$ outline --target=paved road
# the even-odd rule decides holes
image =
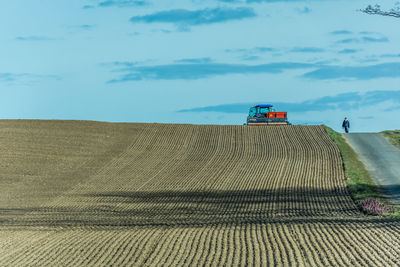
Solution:
[[[363,161],[367,169],[371,174],[377,183],[382,186],[383,189],[388,196],[391,196],[396,204],[400,206],[400,150],[394,146],[384,137],[378,133],[349,133],[351,134],[344,134],[348,142],[351,145],[358,155],[361,161]]]

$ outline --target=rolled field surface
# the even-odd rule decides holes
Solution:
[[[400,264],[400,225],[398,221],[362,214],[348,194],[339,150],[321,126],[283,126],[265,127],[156,124],[127,124],[74,121],[0,120],[0,266],[111,266],[200,266],[367,266],[395,266]]]

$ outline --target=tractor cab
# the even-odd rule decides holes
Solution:
[[[268,112],[274,112],[275,110],[272,105],[258,105],[251,107],[249,111],[249,116],[252,117],[267,117]]]
[[[249,114],[247,120],[247,125],[287,125],[291,124],[288,121],[287,116],[287,112],[276,112],[272,105],[267,104],[263,104],[261,105],[256,105],[250,108],[249,110]]]

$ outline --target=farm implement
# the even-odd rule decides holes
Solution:
[[[272,105],[257,105],[250,108],[248,117],[247,118],[247,125],[256,125],[254,126],[263,125],[290,125],[287,118],[287,112],[276,112]]]

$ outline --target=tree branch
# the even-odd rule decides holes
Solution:
[[[378,5],[373,6],[369,5],[364,9],[359,10],[365,13],[375,15],[390,16],[398,18],[400,18],[400,7],[398,6],[387,11],[381,10],[381,7]],[[398,4],[399,3],[395,4],[398,5]]]

